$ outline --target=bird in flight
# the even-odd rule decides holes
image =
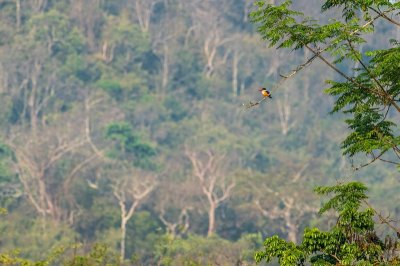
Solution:
[[[260,88],[259,90],[264,97],[272,98],[271,93],[265,88]]]

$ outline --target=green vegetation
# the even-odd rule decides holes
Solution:
[[[286,1],[278,6],[267,5],[263,2],[258,2],[259,9],[252,13],[253,20],[261,24],[259,31],[265,40],[269,42],[271,46],[277,45],[278,48],[307,49],[312,53],[312,57],[306,62],[310,65],[315,58],[319,58],[338,74],[343,81],[327,81],[331,86],[326,92],[336,97],[333,112],[342,111],[352,117],[345,120],[351,131],[343,142],[342,146],[345,155],[353,156],[357,153],[367,153],[375,159],[382,159],[380,158],[391,150],[397,157],[399,153],[398,146],[400,140],[395,131],[396,123],[392,121],[397,117],[388,118],[388,113],[393,112],[400,112],[398,104],[400,91],[398,72],[400,68],[398,63],[400,54],[399,43],[394,39],[389,40],[391,48],[380,50],[359,51],[361,44],[367,43],[366,38],[363,34],[374,33],[376,20],[383,19],[396,26],[397,22],[393,22],[388,16],[400,8],[400,4],[387,1],[372,1],[368,2],[348,1],[326,1],[322,8],[323,12],[335,7],[343,7],[342,17],[345,17],[345,21],[333,19],[324,25],[317,24],[315,19],[306,16],[302,13],[288,9],[292,1]],[[341,63],[351,63],[352,61],[357,63],[357,67],[352,67],[353,75],[345,73],[341,68]]]
[[[277,257],[280,265],[302,265],[307,262],[313,265],[400,265],[400,258],[397,253],[398,247],[398,240],[394,237],[387,235],[383,241],[378,237],[375,228],[375,222],[373,219],[375,212],[366,201],[366,187],[361,183],[355,182],[328,187],[320,187],[316,188],[316,192],[321,195],[334,193],[334,197],[324,204],[320,211],[320,215],[330,210],[336,211],[338,215],[338,219],[335,225],[328,231],[323,231],[316,228],[306,228],[304,232],[302,242],[298,245],[291,242],[287,242],[277,236],[267,238],[264,243],[265,250],[256,253],[255,258],[258,263],[265,259],[268,262]],[[391,226],[389,221],[380,216],[382,223]],[[361,209],[366,204],[367,208]]]
[[[276,6],[262,2],[257,3],[258,9],[251,14],[254,22],[259,23],[258,29],[264,39],[277,48],[308,49],[312,55],[306,62],[293,71],[290,75],[296,74],[312,63],[316,58],[320,59],[332,70],[338,74],[340,81],[328,80],[330,88],[326,89],[327,93],[336,97],[332,113],[342,111],[348,118],[344,119],[351,131],[342,143],[343,154],[353,157],[357,154],[362,153],[370,157],[370,161],[356,168],[357,169],[367,166],[376,161],[399,165],[400,151],[398,147],[400,138],[397,126],[400,109],[398,105],[400,90],[399,76],[400,70],[400,43],[394,39],[389,40],[389,48],[375,50],[371,48],[365,51],[360,48],[367,43],[367,34],[376,34],[376,25],[381,19],[395,27],[400,24],[391,18],[400,8],[400,4],[389,1],[333,1],[327,0],[322,7],[323,12],[336,8],[342,8],[342,19],[332,19],[326,24],[318,24],[317,20],[291,9],[293,1],[286,1]],[[332,210],[337,212],[338,218],[335,225],[326,232],[317,228],[308,228],[304,230],[302,242],[298,245],[292,242],[288,242],[277,236],[267,238],[264,243],[265,250],[255,253],[256,262],[267,261],[277,258],[280,265],[303,265],[307,262],[316,265],[400,265],[400,259],[398,252],[400,229],[395,227],[395,222],[379,214],[366,200],[366,187],[357,181],[328,187],[317,187],[316,192],[321,195],[333,193],[333,197],[321,207],[320,215]],[[390,232],[383,240],[378,237],[375,226],[377,222],[384,224]],[[348,72],[344,68],[345,64],[354,66]],[[373,219],[375,214],[378,221]]]
[[[71,266],[82,265],[89,266],[112,265],[121,265],[118,256],[112,252],[109,251],[106,245],[101,244],[97,244],[85,255],[80,254],[80,248],[77,244],[69,247],[59,247],[51,252],[51,254],[45,259],[41,261],[33,261],[26,259],[21,258],[19,252],[15,251],[11,253],[5,254],[0,254],[0,261],[1,265],[10,266],[15,265],[34,266],[57,265]]]
[[[273,5],[259,3],[257,8],[251,1],[207,0],[77,0],[14,0],[0,2],[0,265],[254,265],[254,253],[262,248],[262,238],[269,237],[264,251],[258,253],[257,260],[273,259],[290,250],[291,260],[297,263],[307,259],[345,263],[349,261],[395,262],[395,256],[375,259],[394,250],[383,240],[377,244],[370,238],[376,234],[372,208],[396,217],[400,215],[397,171],[399,134],[397,112],[399,86],[398,43],[397,21],[390,15],[400,7],[386,1],[326,1],[321,14],[319,0],[303,0]],[[338,212],[340,224],[335,215],[317,215],[321,202],[310,192],[314,186],[320,187],[318,194],[335,194],[323,207]],[[273,97],[246,109],[246,103],[260,101],[259,87],[268,87]],[[272,45],[293,50],[289,55],[263,46],[257,26],[262,37]],[[367,203],[364,185],[357,182],[328,186],[342,178],[363,181],[369,188]],[[335,256],[326,246],[330,240],[341,241],[347,249],[339,246]],[[352,235],[364,243],[370,255],[366,257],[360,244],[352,240]],[[322,90],[326,79],[331,80],[327,92],[334,97],[323,95]],[[278,245],[271,254],[270,242]],[[330,115],[334,98],[334,114]],[[345,204],[340,200],[351,197]],[[305,15],[295,10],[306,10]],[[341,154],[340,141],[345,155]]]

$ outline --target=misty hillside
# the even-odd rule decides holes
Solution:
[[[0,205],[8,211],[0,220],[0,253],[19,249],[23,258],[43,259],[57,247],[80,243],[85,251],[100,243],[134,265],[233,265],[254,265],[253,255],[266,236],[277,235],[298,244],[303,228],[317,224],[325,228],[336,221],[334,215],[322,218],[317,214],[321,200],[312,193],[313,187],[354,179],[361,180],[369,185],[371,202],[382,211],[399,217],[400,184],[395,166],[380,163],[354,172],[354,167],[366,163],[365,157],[359,156],[351,160],[342,155],[340,144],[348,131],[342,113],[331,114],[334,98],[324,93],[327,79],[340,78],[319,60],[282,84],[282,77],[311,57],[311,53],[302,49],[294,51],[269,48],[257,32],[257,26],[250,22],[249,13],[254,9],[252,0],[8,0],[0,2]],[[329,17],[341,17],[337,12],[320,13],[321,1],[300,0],[294,6],[326,23]],[[377,22],[377,35],[363,49],[382,48],[400,31]],[[246,108],[247,103],[261,100],[260,87],[269,88],[273,97],[254,107]],[[352,66],[342,63],[341,70],[350,71]]]

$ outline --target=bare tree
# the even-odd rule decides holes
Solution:
[[[56,85],[56,74],[54,73],[44,74],[44,59],[39,57],[45,57],[46,52],[44,48],[35,47],[36,49],[33,56],[27,60],[26,64],[17,65],[11,64],[7,64],[7,67],[5,75],[7,75],[7,85],[14,88],[11,93],[17,95],[18,94],[22,95],[22,103],[23,107],[18,115],[21,117],[21,124],[29,123],[29,130],[34,140],[36,137],[40,119],[45,117],[47,104],[49,100],[52,96],[53,98]]]
[[[239,51],[239,48],[236,48],[233,53],[232,66],[232,92],[234,97],[237,97],[239,94],[240,89],[239,89],[238,85],[239,67],[239,63],[241,59],[242,55]]]
[[[16,25],[17,29],[19,29],[21,25],[21,0],[15,0],[16,10]]]
[[[22,4],[26,4],[27,5],[27,9],[33,11],[34,13],[38,13],[43,12],[43,11],[46,7],[48,4],[48,0],[33,0],[29,1],[21,1]]]
[[[281,96],[281,98],[277,99],[277,104],[280,122],[281,127],[281,131],[283,135],[287,135],[287,134],[291,128],[292,128],[296,125],[296,121],[291,121],[291,104],[289,101],[289,93],[288,89],[284,89],[284,95],[283,100]]]
[[[216,1],[197,1],[188,2],[186,9],[195,10],[192,14],[193,25],[188,32],[189,34],[193,30],[197,38],[203,45],[203,51],[205,58],[204,72],[207,77],[211,77],[215,70],[218,59],[219,61],[219,65],[224,65],[227,61],[228,57],[231,52],[229,48],[224,45],[236,39],[230,35],[228,24],[223,21],[223,17],[219,13],[226,11],[229,6]],[[218,9],[224,7],[223,11]]]
[[[170,156],[165,163],[166,167],[162,176],[159,180],[160,186],[159,184],[160,189],[158,189],[153,200],[154,204],[154,209],[156,210],[161,221],[165,226],[168,234],[173,238],[182,236],[186,234],[190,227],[190,217],[192,210],[196,210],[201,209],[201,203],[194,199],[199,195],[198,184],[193,182],[192,178],[187,178],[183,172],[182,162],[184,155],[177,153]],[[179,181],[175,180],[179,177]]]
[[[265,217],[272,219],[283,219],[284,223],[283,231],[287,232],[288,236],[288,240],[297,243],[297,237],[299,226],[301,223],[301,219],[307,214],[312,214],[317,212],[319,209],[307,203],[304,196],[299,193],[297,183],[301,178],[306,168],[308,167],[309,163],[304,163],[299,170],[294,173],[292,180],[292,184],[294,184],[293,191],[292,190],[282,193],[275,191],[265,184],[257,184],[257,186],[252,185],[254,191],[256,191],[256,197],[253,203],[258,211]],[[275,202],[274,206],[270,207],[264,207],[262,202],[269,202],[271,205],[271,199],[267,200],[261,200],[264,196],[271,197],[272,195],[272,202]]]
[[[155,188],[156,184],[155,176],[152,174],[146,173],[142,171],[132,170],[125,174],[120,181],[113,185],[112,184],[113,193],[117,200],[120,207],[121,215],[121,221],[120,228],[121,232],[120,249],[120,255],[122,260],[124,260],[125,256],[126,226],[127,224],[134,214],[137,208],[145,199]]]
[[[96,41],[96,32],[95,32],[97,24],[101,22],[102,16],[101,12],[99,12],[100,0],[72,0],[71,7],[72,7],[71,12],[71,17],[76,21],[77,21],[79,26],[85,34],[87,38],[89,46],[92,50],[96,50],[98,45]]]
[[[216,231],[215,220],[215,213],[218,206],[229,197],[232,189],[235,185],[235,181],[227,181],[227,172],[223,170],[226,165],[226,155],[217,154],[210,150],[203,152],[195,152],[186,147],[184,152],[191,162],[193,175],[199,180],[202,192],[206,197],[209,205],[208,208],[208,216],[209,220],[207,236],[211,236]]]
[[[148,32],[150,27],[150,21],[154,6],[157,2],[158,1],[150,0],[133,0],[134,4],[134,6],[135,14],[142,32]]]
[[[206,58],[206,67],[205,65],[204,71],[207,77],[211,77],[214,71],[215,67],[215,61],[217,53],[217,49],[226,43],[232,41],[232,38],[227,38],[221,37],[221,36],[220,32],[216,29],[214,29],[210,31],[209,32],[205,38],[205,39],[203,47],[204,51],[204,54]],[[226,59],[229,53],[225,51],[225,53],[222,57],[222,61],[226,63]]]
[[[283,208],[278,207],[280,206],[275,206],[272,208],[267,209],[262,207],[260,202],[257,198],[254,202],[255,205],[264,217],[271,219],[278,219],[280,218],[284,220],[284,225],[286,225],[282,229],[288,233],[288,240],[294,242],[292,243],[297,243],[297,236],[300,222],[302,217],[307,213],[318,212],[317,208],[313,208],[306,204],[300,203],[296,196],[286,196],[278,195],[278,196],[283,204]]]
[[[166,227],[167,229],[167,233],[173,237],[171,238],[174,238],[179,235],[184,234],[188,231],[190,224],[190,217],[188,211],[192,208],[188,207],[190,208],[183,208],[180,213],[178,217],[178,219],[174,219],[177,221],[169,221],[167,217],[166,216],[164,208],[162,208],[159,217],[162,222]]]
[[[88,143],[83,131],[79,131],[79,126],[83,120],[77,119],[76,114],[66,114],[59,118],[58,122],[52,121],[45,125],[39,125],[37,129],[37,134],[33,135],[22,126],[19,130],[12,133],[13,137],[6,143],[13,149],[15,156],[14,167],[17,173],[26,195],[29,201],[39,214],[45,217],[49,216],[56,221],[67,217],[68,210],[64,210],[60,207],[61,195],[56,192],[63,185],[54,183],[52,176],[57,168],[57,163],[66,158],[76,164],[71,167],[71,172],[66,171],[66,176],[75,174],[90,162],[93,158],[90,154],[86,153],[84,147]]]
[[[88,96],[83,102],[76,102],[73,109],[68,112],[59,113],[53,112],[52,116],[43,116],[43,122],[38,124],[36,128],[37,134],[32,134],[29,125],[15,125],[6,136],[7,142],[15,154],[13,165],[28,201],[40,215],[58,221],[73,223],[75,214],[80,208],[70,190],[76,179],[82,176],[82,171],[86,171],[96,168],[100,162],[109,162],[101,149],[96,146],[92,137],[90,121],[90,116],[95,117],[95,132],[109,121],[118,118],[119,113],[109,106],[105,108],[99,103],[104,99],[97,94],[95,99],[90,100]],[[66,162],[68,167],[59,171],[60,162]],[[82,89],[81,94],[86,92]],[[95,136],[97,142],[99,137]]]
[[[0,93],[2,94],[6,92],[7,91],[8,83],[8,75],[4,68],[4,66],[1,62],[0,64]]]
[[[157,52],[161,55],[160,58],[162,62],[161,89],[162,95],[165,95],[168,84],[170,80],[170,66],[172,62],[172,53],[170,47],[174,45],[173,41],[176,34],[174,33],[168,33],[168,29],[164,28],[162,32],[158,33],[154,38],[152,45],[153,46],[153,50]],[[167,20],[164,24],[168,23],[173,23],[173,20]]]

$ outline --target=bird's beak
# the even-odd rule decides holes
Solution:
[[[262,89],[258,89],[258,91],[262,91]]]

